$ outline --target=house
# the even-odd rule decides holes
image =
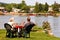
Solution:
[[[5,7],[0,7],[0,11],[4,12],[5,11]]]
[[[49,6],[48,11],[53,11],[52,7],[50,7]]]
[[[20,9],[14,8],[12,8],[12,11],[15,12],[20,12]]]
[[[34,10],[34,8],[30,8],[30,12],[31,14]]]

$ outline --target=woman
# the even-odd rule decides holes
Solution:
[[[14,17],[10,18],[8,24],[9,24],[13,27],[11,28],[14,28],[16,23],[14,22],[14,18],[12,18]]]

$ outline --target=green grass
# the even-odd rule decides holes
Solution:
[[[32,32],[31,30],[30,38],[22,38],[24,37],[18,38],[19,37],[13,38],[8,38],[4,35],[6,35],[6,30],[2,29],[0,29],[0,40],[60,40],[60,38],[59,38],[52,36],[48,35],[41,31],[43,30],[40,28],[35,27],[35,29],[34,27]]]

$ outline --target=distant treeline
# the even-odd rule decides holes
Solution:
[[[49,7],[52,7],[52,10],[55,12],[59,12],[60,10],[59,11],[60,7],[60,4],[59,4],[55,2],[53,3],[55,4],[49,5],[48,6],[47,2],[44,4],[43,4],[36,2],[37,3],[33,6],[29,6],[24,2],[26,1],[23,1],[19,4],[13,3],[9,4],[5,3],[7,4],[3,3],[0,3],[0,7],[5,7],[5,8],[8,12],[12,11],[12,7],[13,8],[21,9],[22,12],[23,9],[25,13],[27,13],[31,12],[32,13],[32,12],[36,13],[43,12],[48,12]],[[35,8],[31,11],[30,8]]]

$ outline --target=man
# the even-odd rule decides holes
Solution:
[[[30,32],[33,26],[35,26],[35,24],[29,20],[31,20],[30,16],[29,18],[28,16],[27,21],[25,24],[24,29],[24,37],[27,37],[27,34],[30,34]],[[30,38],[30,35],[29,36]]]

